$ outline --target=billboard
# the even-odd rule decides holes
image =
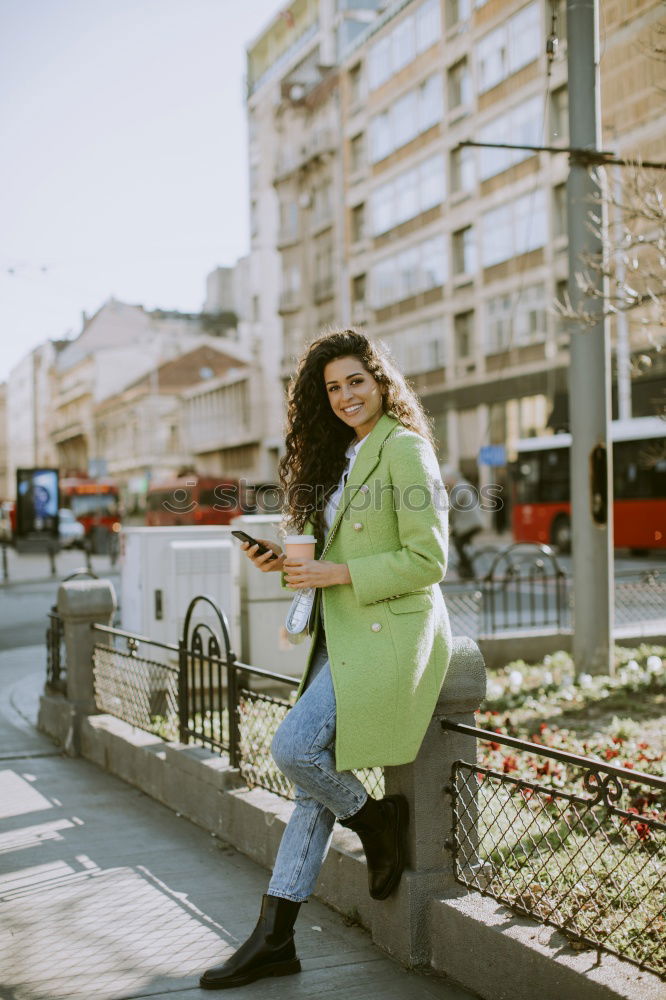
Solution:
[[[45,542],[58,539],[59,479],[59,470],[52,468],[20,468],[16,470],[17,479],[16,487],[16,541]]]

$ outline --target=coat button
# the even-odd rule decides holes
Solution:
[[[361,523],[354,523],[353,527],[355,531],[361,531],[363,528],[363,524]]]
[[[361,493],[365,493],[369,492],[369,488],[367,484],[363,484],[362,486],[361,484],[360,491]]]
[[[378,632],[381,630],[382,626],[380,623],[373,623],[371,627],[374,632]]]

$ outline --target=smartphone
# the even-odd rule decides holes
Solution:
[[[232,530],[231,534],[240,540],[248,543],[251,545],[258,545],[257,555],[262,555],[272,550],[258,541],[248,534],[241,530]],[[278,558],[274,552],[273,552],[270,559],[267,561]]]

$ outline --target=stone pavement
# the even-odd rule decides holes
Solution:
[[[37,646],[0,653],[0,997],[4,1000],[119,1000],[148,997],[188,1000],[212,995],[197,988],[200,971],[232,954],[253,929],[270,874],[244,856],[125,783],[84,760],[65,757],[32,726],[43,676],[44,648]],[[333,997],[355,1000],[378,996],[384,1000],[471,1000],[470,994],[435,977],[406,971],[379,951],[362,928],[346,925],[340,916],[312,897],[301,909],[296,926],[297,949],[304,969],[300,975],[261,981],[220,995],[264,1000]]]

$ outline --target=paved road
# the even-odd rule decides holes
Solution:
[[[41,646],[0,653],[0,996],[5,1000],[126,1000],[150,997],[166,1000],[194,1000],[209,996],[197,987],[199,972],[231,955],[254,928],[269,872],[130,786],[83,760],[62,757],[48,740],[35,732],[29,721],[34,715],[43,674]],[[472,1000],[471,995],[434,977],[407,972],[376,949],[365,930],[347,926],[337,914],[312,897],[299,914],[295,936],[304,971],[298,976],[264,980],[223,995],[251,1000],[319,1000],[327,996],[355,1000]]]

